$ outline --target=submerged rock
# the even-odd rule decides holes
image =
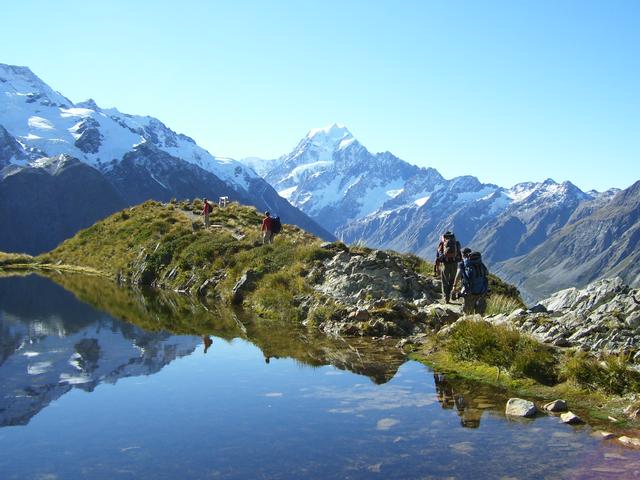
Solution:
[[[640,439],[638,438],[632,437],[622,436],[618,438],[619,442],[627,446],[631,446],[633,447],[640,448]]]

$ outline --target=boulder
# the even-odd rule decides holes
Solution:
[[[251,291],[255,286],[255,282],[259,277],[258,273],[252,270],[247,270],[242,276],[239,280],[234,287],[232,291],[232,304],[237,305],[242,303],[244,299],[244,295],[247,291]]]
[[[566,401],[559,399],[558,399],[544,405],[544,410],[551,412],[566,412],[567,410],[567,405]]]
[[[572,412],[569,411],[560,415],[561,421],[566,424],[580,424],[584,423],[582,419],[578,416]]]
[[[537,411],[535,406],[533,402],[518,398],[512,398],[507,401],[505,413],[507,416],[528,417],[533,417]]]
[[[633,447],[640,448],[640,439],[638,438],[632,437],[622,436],[618,438],[618,441],[624,445]]]

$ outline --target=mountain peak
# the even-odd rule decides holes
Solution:
[[[4,64],[0,63],[0,91],[3,91],[10,95],[16,95],[30,99],[27,101],[34,101],[44,97],[56,104],[68,106],[74,104],[68,99],[55,91],[44,82],[27,67]]]
[[[319,146],[322,146],[331,150],[337,150],[345,148],[356,140],[345,126],[337,123],[319,128],[311,129],[307,134],[306,139]]]

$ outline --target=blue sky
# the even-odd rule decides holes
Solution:
[[[446,178],[466,174],[506,187],[525,180],[570,180],[583,189],[626,187],[640,178],[640,2],[636,1],[362,1],[163,1],[56,2],[27,0],[3,4],[0,62],[29,66],[39,77],[75,102],[93,97],[101,107],[117,107],[123,112],[156,116],[173,129],[191,136],[214,155],[276,157],[290,151],[309,129],[337,122],[345,125],[372,152],[388,150],[410,163],[437,168]]]

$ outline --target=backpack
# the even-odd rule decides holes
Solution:
[[[272,225],[271,229],[273,234],[276,234],[280,232],[282,227],[281,222],[279,216],[276,216],[272,218]]]
[[[442,249],[440,261],[447,263],[459,261],[461,256],[460,253],[460,246],[455,237],[455,235],[451,235],[443,236],[441,241]]]
[[[463,284],[466,292],[473,294],[484,294],[488,292],[488,272],[482,261],[480,252],[473,252],[463,261]]]

